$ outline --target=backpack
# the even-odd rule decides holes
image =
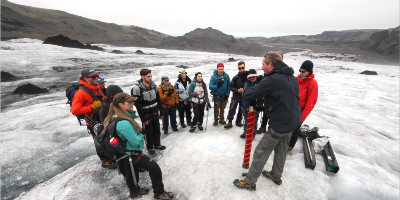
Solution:
[[[98,89],[99,95],[96,95],[93,91],[89,89],[85,86],[78,83],[75,83],[70,86],[66,88],[66,96],[68,100],[66,104],[70,104],[70,108],[72,105],[72,103],[74,99],[74,96],[78,89],[81,89],[88,93],[93,99],[95,102],[100,95],[102,97],[100,89]],[[80,114],[82,115],[76,115],[77,119],[81,126],[82,125],[81,120],[85,119],[85,114]],[[90,118],[85,120],[90,122],[88,123],[92,123],[91,122]],[[90,126],[93,128],[94,124]],[[94,110],[93,111],[94,114],[96,109]],[[98,122],[100,122],[100,119],[98,119]],[[96,111],[99,112],[99,111],[100,110]]]
[[[217,78],[214,74],[214,79],[215,77],[214,81],[214,84],[217,84]],[[212,89],[210,92],[211,95],[214,95],[214,91]],[[225,72],[226,76],[227,74],[227,79],[229,79],[229,74]]]
[[[113,146],[109,144],[111,138],[113,137],[117,138],[122,147],[125,149],[126,145],[126,142],[121,139],[116,133],[116,126],[117,122],[121,121],[126,119],[118,117],[109,123],[109,124],[104,132],[103,133],[104,128],[104,124],[99,124],[96,130],[96,134],[97,134],[94,138],[94,140],[96,151],[98,155],[103,157],[108,160],[115,158],[116,159],[118,158],[120,154],[115,150]]]

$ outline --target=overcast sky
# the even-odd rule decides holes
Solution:
[[[325,31],[359,29],[380,29],[393,28],[399,26],[399,0],[336,0],[332,1],[316,0],[279,0],[274,1],[268,0],[221,1],[213,0],[192,1],[184,0],[138,0],[115,0],[111,1],[83,0],[8,0],[14,3],[36,7],[59,10],[91,19],[122,25],[134,25],[176,36],[182,35],[195,29],[211,27],[236,37],[257,36],[262,36],[266,37],[288,35],[312,35],[321,33]]]

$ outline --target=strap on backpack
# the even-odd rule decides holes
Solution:
[[[99,88],[98,89],[97,87],[98,91],[99,94],[97,95],[91,90],[85,86],[84,85],[80,85],[79,88],[80,89],[84,90],[87,93],[93,98],[93,101],[97,101],[97,99],[102,97],[102,94]]]

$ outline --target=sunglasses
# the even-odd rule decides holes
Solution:
[[[300,73],[304,73],[308,71],[305,71],[299,70]]]
[[[241,70],[245,69],[245,67],[238,67],[239,70]]]
[[[98,80],[99,82],[104,80],[104,78],[98,78]]]
[[[89,77],[87,78],[98,79],[99,77],[99,75],[95,75],[91,77]]]

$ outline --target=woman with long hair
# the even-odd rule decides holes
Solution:
[[[202,123],[203,125],[204,110],[206,106],[208,111],[211,107],[210,103],[209,103],[207,87],[203,80],[202,74],[201,72],[197,72],[192,82],[189,87],[189,94],[192,98],[194,117],[190,128],[190,132],[194,132],[196,124],[198,124],[198,126],[199,130],[203,130]],[[206,105],[207,102],[207,107]]]
[[[131,157],[137,184],[139,181],[139,167],[149,171],[149,173],[152,184],[155,199],[171,199],[174,197],[173,193],[165,191],[162,179],[162,173],[158,164],[147,156],[141,153],[144,148],[144,136],[143,132],[145,132],[134,119],[138,117],[133,109],[134,102],[138,97],[132,97],[126,93],[119,93],[114,96],[112,104],[111,103],[109,113],[104,122],[104,130],[106,130],[109,124],[118,117],[125,119],[117,121],[115,130],[117,134],[122,140],[126,142],[125,153],[126,157],[119,161],[119,165],[123,165],[125,180],[130,190],[130,197],[132,198],[139,195],[143,195],[149,192],[149,188],[141,188],[137,185],[135,186],[129,161],[129,157]]]

